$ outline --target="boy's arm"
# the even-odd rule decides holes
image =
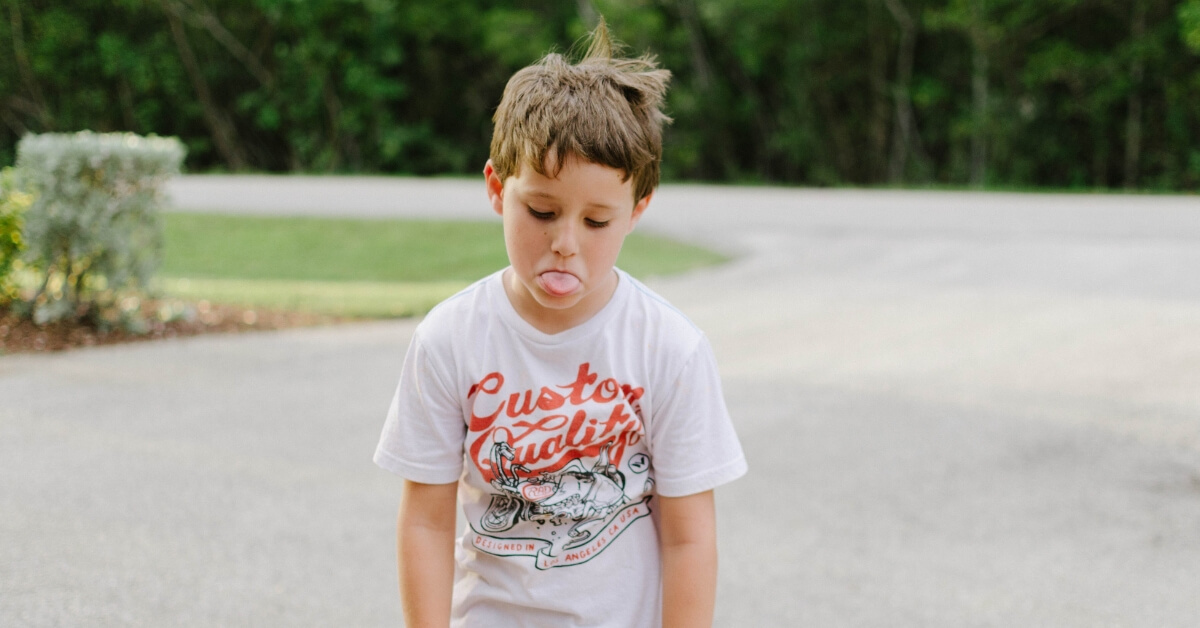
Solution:
[[[660,497],[660,534],[663,570],[663,628],[712,628],[717,578],[717,556],[715,510],[712,490],[683,497]]]
[[[456,518],[456,483],[432,485],[406,481],[398,516],[397,529],[400,591],[405,625],[409,628],[445,628],[449,626],[450,618],[454,568],[453,547]]]

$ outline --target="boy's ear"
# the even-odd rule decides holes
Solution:
[[[485,183],[489,200],[495,213],[499,215],[503,215],[503,183],[499,178],[490,159],[486,163],[483,172],[485,176]]]
[[[631,232],[648,206],[654,193],[652,190],[651,192],[637,202],[634,207],[630,224],[630,232]]]

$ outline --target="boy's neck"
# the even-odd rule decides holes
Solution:
[[[553,335],[567,331],[586,322],[602,310],[611,300],[619,284],[618,274],[615,269],[610,270],[609,278],[605,284],[594,290],[578,303],[567,309],[548,308],[537,302],[528,292],[510,268],[502,274],[502,282],[506,296],[519,316],[540,332]]]

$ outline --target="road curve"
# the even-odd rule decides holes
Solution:
[[[724,267],[648,281],[707,331],[719,356],[729,405],[752,465],[749,476],[718,491],[722,560],[717,626],[1195,626],[1200,578],[1200,241],[1200,197],[996,194],[680,186],[662,187],[640,228],[703,242],[738,256]],[[55,626],[397,625],[392,523],[400,481],[372,467],[369,458],[414,322],[394,321],[83,350],[63,355],[0,357],[0,608],[1,625]],[[479,182],[443,178],[181,177],[170,186],[176,210],[491,219]]]

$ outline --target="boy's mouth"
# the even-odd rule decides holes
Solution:
[[[552,271],[546,271],[539,275],[539,280],[540,286],[547,294],[557,297],[565,296],[577,290],[581,284],[580,280],[574,275],[566,272]]]

